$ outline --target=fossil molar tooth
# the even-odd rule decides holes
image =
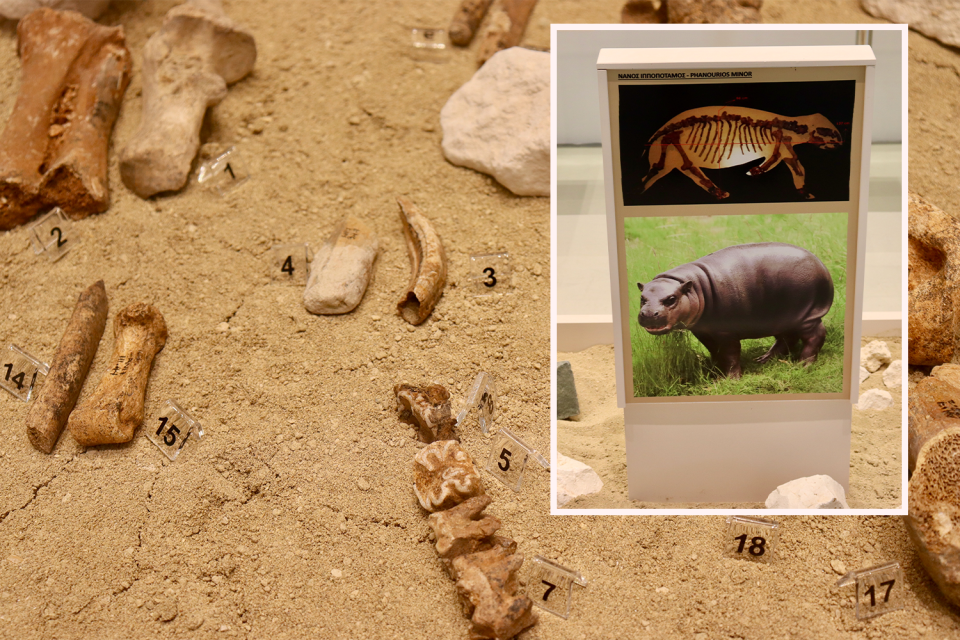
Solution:
[[[468,453],[454,440],[439,440],[421,449],[415,456],[414,475],[414,491],[422,507],[430,513],[451,508],[470,498],[484,494],[479,472]]]
[[[16,103],[0,140],[0,229],[9,229],[25,222],[43,207],[60,206],[71,218],[78,219],[106,210],[108,203],[107,176],[107,151],[110,134],[130,77],[131,57],[126,47],[122,28],[101,26],[77,13],[41,8],[27,15],[18,24],[18,49],[22,64],[22,82]]]
[[[953,427],[939,432],[926,443],[918,456],[915,470],[909,482],[908,515],[905,519],[907,530],[924,566],[946,597],[955,605],[960,605],[960,428]]]
[[[492,639],[505,640],[513,637],[537,622],[537,616],[533,613],[531,599],[517,593],[518,585],[516,573],[524,562],[521,554],[512,554],[500,547],[494,547],[488,550],[456,557],[452,563],[459,578],[456,585],[472,623],[471,640]]]
[[[341,221],[313,260],[304,296],[304,305],[309,312],[316,314],[342,314],[352,311],[360,302],[368,285],[373,264],[378,251],[378,238],[369,226],[351,215]]]
[[[398,305],[398,311],[403,319],[413,325],[418,325],[425,321],[441,296],[447,274],[446,256],[441,240],[430,223],[409,199],[398,197],[407,245],[412,264],[412,278],[407,290]]]
[[[422,388],[402,383],[395,386],[394,391],[401,411],[400,418],[404,421],[418,426],[418,435],[421,441],[429,443],[439,440],[459,440],[455,432],[456,420],[451,414],[450,395],[442,385],[428,385]]]
[[[252,71],[256,58],[256,46],[252,35],[231,21],[224,13],[219,0],[191,0],[168,11],[161,28],[147,42],[144,49],[143,74],[143,109],[140,128],[121,153],[121,176],[125,184],[138,195],[145,198],[160,192],[177,190],[183,187],[200,144],[199,134],[206,109],[217,104],[227,95],[227,85],[237,82]]]
[[[131,440],[135,430],[143,422],[145,393],[150,372],[155,356],[164,346],[167,336],[167,327],[159,310],[149,304],[137,303],[120,310],[114,320],[115,343],[108,370],[91,396],[70,415],[68,426],[75,440],[83,446],[127,442]]]
[[[75,405],[96,352],[106,324],[108,305],[103,280],[95,283],[82,292],[58,347],[45,380],[28,412],[27,421],[28,438],[34,447],[45,453],[51,453]]]
[[[436,553],[442,558],[448,559],[467,553],[471,553],[490,547],[488,540],[501,526],[500,520],[494,516],[482,513],[492,500],[488,495],[480,495],[469,499],[452,508],[429,515],[428,523],[436,535]]]
[[[951,361],[957,352],[956,347],[960,331],[956,309],[960,299],[957,293],[960,282],[960,224],[950,216],[915,193],[910,192],[908,200],[908,283],[909,363],[917,365],[934,365]]]

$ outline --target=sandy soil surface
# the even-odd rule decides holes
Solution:
[[[690,504],[641,502],[628,499],[623,411],[617,407],[614,353],[613,345],[598,345],[580,352],[558,354],[558,360],[569,360],[573,369],[582,413],[573,420],[557,421],[558,451],[593,467],[605,484],[600,492],[577,498],[566,504],[564,508],[608,509],[641,508],[764,508],[763,503],[730,503]],[[883,368],[861,383],[860,394],[874,388],[889,391],[894,399],[894,405],[882,411],[862,411],[853,407],[850,467],[850,489],[846,497],[851,508],[897,509],[901,507],[902,392],[900,388],[887,388],[882,379]],[[900,358],[901,338],[882,338],[888,345],[894,359]],[[861,346],[874,339],[862,338]]]

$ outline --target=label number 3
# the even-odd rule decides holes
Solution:
[[[483,273],[488,277],[482,282],[486,287],[491,288],[497,284],[497,280],[495,276],[495,271],[492,267],[488,267],[483,270]]]
[[[181,432],[175,425],[171,425],[164,436],[163,441],[168,446],[172,446],[175,444],[177,435]],[[159,418],[160,426],[156,432],[157,436],[161,435],[168,421],[166,417]]]

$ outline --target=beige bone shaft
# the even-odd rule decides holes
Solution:
[[[115,345],[108,369],[94,393],[70,415],[68,426],[75,440],[83,446],[128,442],[144,419],[144,403],[148,379],[155,356],[164,346],[167,336],[166,324],[160,312],[150,304],[138,303],[127,307],[118,313],[114,320]]]
[[[538,0],[496,0],[491,9],[487,27],[483,34],[478,53],[478,63],[481,67],[487,60],[499,51],[519,45],[531,14]]]
[[[412,278],[407,290],[398,304],[398,311],[403,319],[413,325],[418,325],[425,321],[441,296],[447,275],[446,255],[440,238],[430,223],[413,203],[400,196],[397,200],[401,208],[401,218],[404,224],[404,230],[412,267]]]
[[[53,359],[49,372],[30,409],[27,418],[27,433],[32,446],[45,453],[51,453],[75,405],[96,352],[106,324],[108,305],[103,281],[99,281],[86,289],[80,296]]]
[[[29,13],[18,25],[19,52],[22,63],[21,91],[0,141],[0,229],[9,229],[25,222],[43,207],[59,206],[72,218],[77,219],[106,210],[108,203],[107,176],[107,152],[110,134],[130,77],[131,57],[126,47],[122,28],[101,26],[74,12],[57,11],[45,8]]]

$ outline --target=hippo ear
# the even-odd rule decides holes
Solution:
[[[638,289],[642,292],[643,290],[643,284],[639,282],[637,284]]]
[[[682,283],[679,290],[681,295],[687,295],[692,291],[693,287],[691,281],[687,281]]]

